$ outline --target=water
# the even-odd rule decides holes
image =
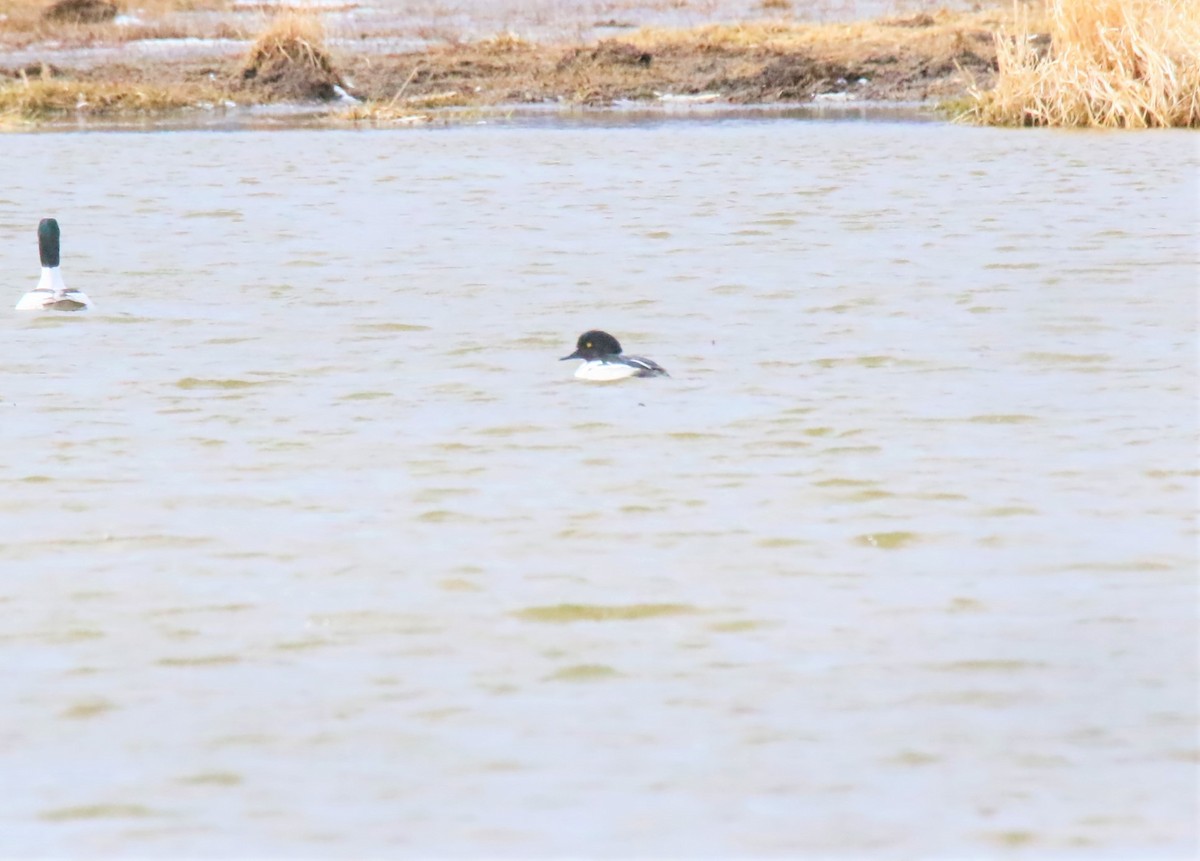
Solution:
[[[358,131],[37,134],[1,137],[0,266],[10,303],[36,282],[35,222],[46,214],[61,220],[65,277],[100,306],[92,316],[1,315],[0,500],[3,852],[15,856],[697,856],[804,855],[1146,857],[1196,851],[1197,141],[1191,135],[1012,132],[923,124],[699,119],[693,122]],[[561,357],[593,326],[668,367],[672,378],[603,385],[576,382]]]

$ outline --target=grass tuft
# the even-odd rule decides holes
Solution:
[[[82,24],[100,23],[112,20],[116,15],[118,11],[116,4],[103,0],[58,0],[43,10],[42,17],[48,21]]]
[[[973,104],[960,117],[983,124],[1023,126],[1079,126],[1136,128],[1200,126],[1200,3],[1195,0],[1049,0],[1049,44],[1023,15],[1013,33],[996,35],[998,74],[993,90],[971,90]]]
[[[477,44],[478,48],[484,52],[500,54],[516,52],[525,52],[533,50],[536,45],[511,31],[505,31],[481,40]]]
[[[211,88],[193,84],[157,85],[131,85],[121,83],[76,81],[53,78],[22,78],[0,86],[0,117],[8,121],[36,121],[71,115],[85,115],[97,117],[160,115],[195,107],[210,106],[223,100],[225,93]]]
[[[683,49],[712,52],[753,50],[781,54],[808,52],[847,59],[856,59],[866,56],[915,50],[930,52],[931,47],[943,51],[968,49],[976,38],[988,36],[1006,16],[994,8],[972,13],[954,13],[942,10],[916,18],[853,21],[846,23],[810,23],[776,20],[706,24],[684,29],[644,27],[626,36],[621,40],[652,51]]]
[[[242,66],[241,77],[245,84],[267,98],[278,100],[331,100],[337,98],[335,87],[345,86],[325,45],[325,28],[315,16],[289,12],[277,16],[254,42]]]

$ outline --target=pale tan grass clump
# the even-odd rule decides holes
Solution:
[[[432,118],[429,114],[420,112],[406,105],[387,102],[368,102],[352,106],[339,114],[338,119],[354,123],[373,123],[407,125],[422,125],[430,122]]]
[[[488,53],[504,54],[504,53],[527,52],[532,50],[537,46],[512,31],[504,31],[479,41],[477,45],[479,49]]]
[[[960,13],[940,10],[917,19],[891,19],[830,23],[808,23],[780,20],[709,24],[683,29],[644,27],[620,39],[625,42],[653,51],[676,48],[706,52],[735,51],[761,51],[779,54],[802,52],[853,59],[874,54],[892,54],[913,51],[928,53],[944,46],[960,51],[975,35],[993,32],[1007,17],[1005,11],[990,7],[978,12]]]
[[[996,125],[1090,126],[1135,128],[1200,126],[1200,0],[1049,0],[1049,50],[1039,45],[1027,19],[1014,35],[997,35],[998,75],[995,87],[988,91],[972,91],[973,104],[964,115],[967,120]]]
[[[265,97],[277,99],[328,100],[336,97],[335,87],[342,87],[341,77],[325,44],[325,28],[316,16],[293,13],[284,13],[276,17],[253,43],[242,66],[241,79]]]
[[[224,92],[196,85],[134,86],[108,82],[91,82],[23,77],[0,87],[0,115],[11,120],[32,121],[70,115],[105,117],[156,115],[197,106],[205,102],[212,104],[224,99]]]
[[[244,64],[245,68],[258,68],[282,61],[287,63],[318,68],[329,64],[328,53],[325,48],[325,30],[321,21],[315,16],[292,12],[286,12],[273,18],[267,27],[258,36],[252,45]]]
[[[352,123],[391,126],[419,126],[434,124],[443,126],[476,124],[493,119],[504,121],[511,117],[511,110],[507,111],[475,106],[458,107],[454,105],[435,105],[425,112],[386,102],[368,102],[328,116],[332,124]]]

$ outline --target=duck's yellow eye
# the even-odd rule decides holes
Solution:
[[[585,348],[592,348],[592,344],[590,341],[585,343]]]

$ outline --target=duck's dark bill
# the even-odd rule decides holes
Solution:
[[[584,358],[580,354],[578,350],[569,355],[561,358],[560,361]]]

